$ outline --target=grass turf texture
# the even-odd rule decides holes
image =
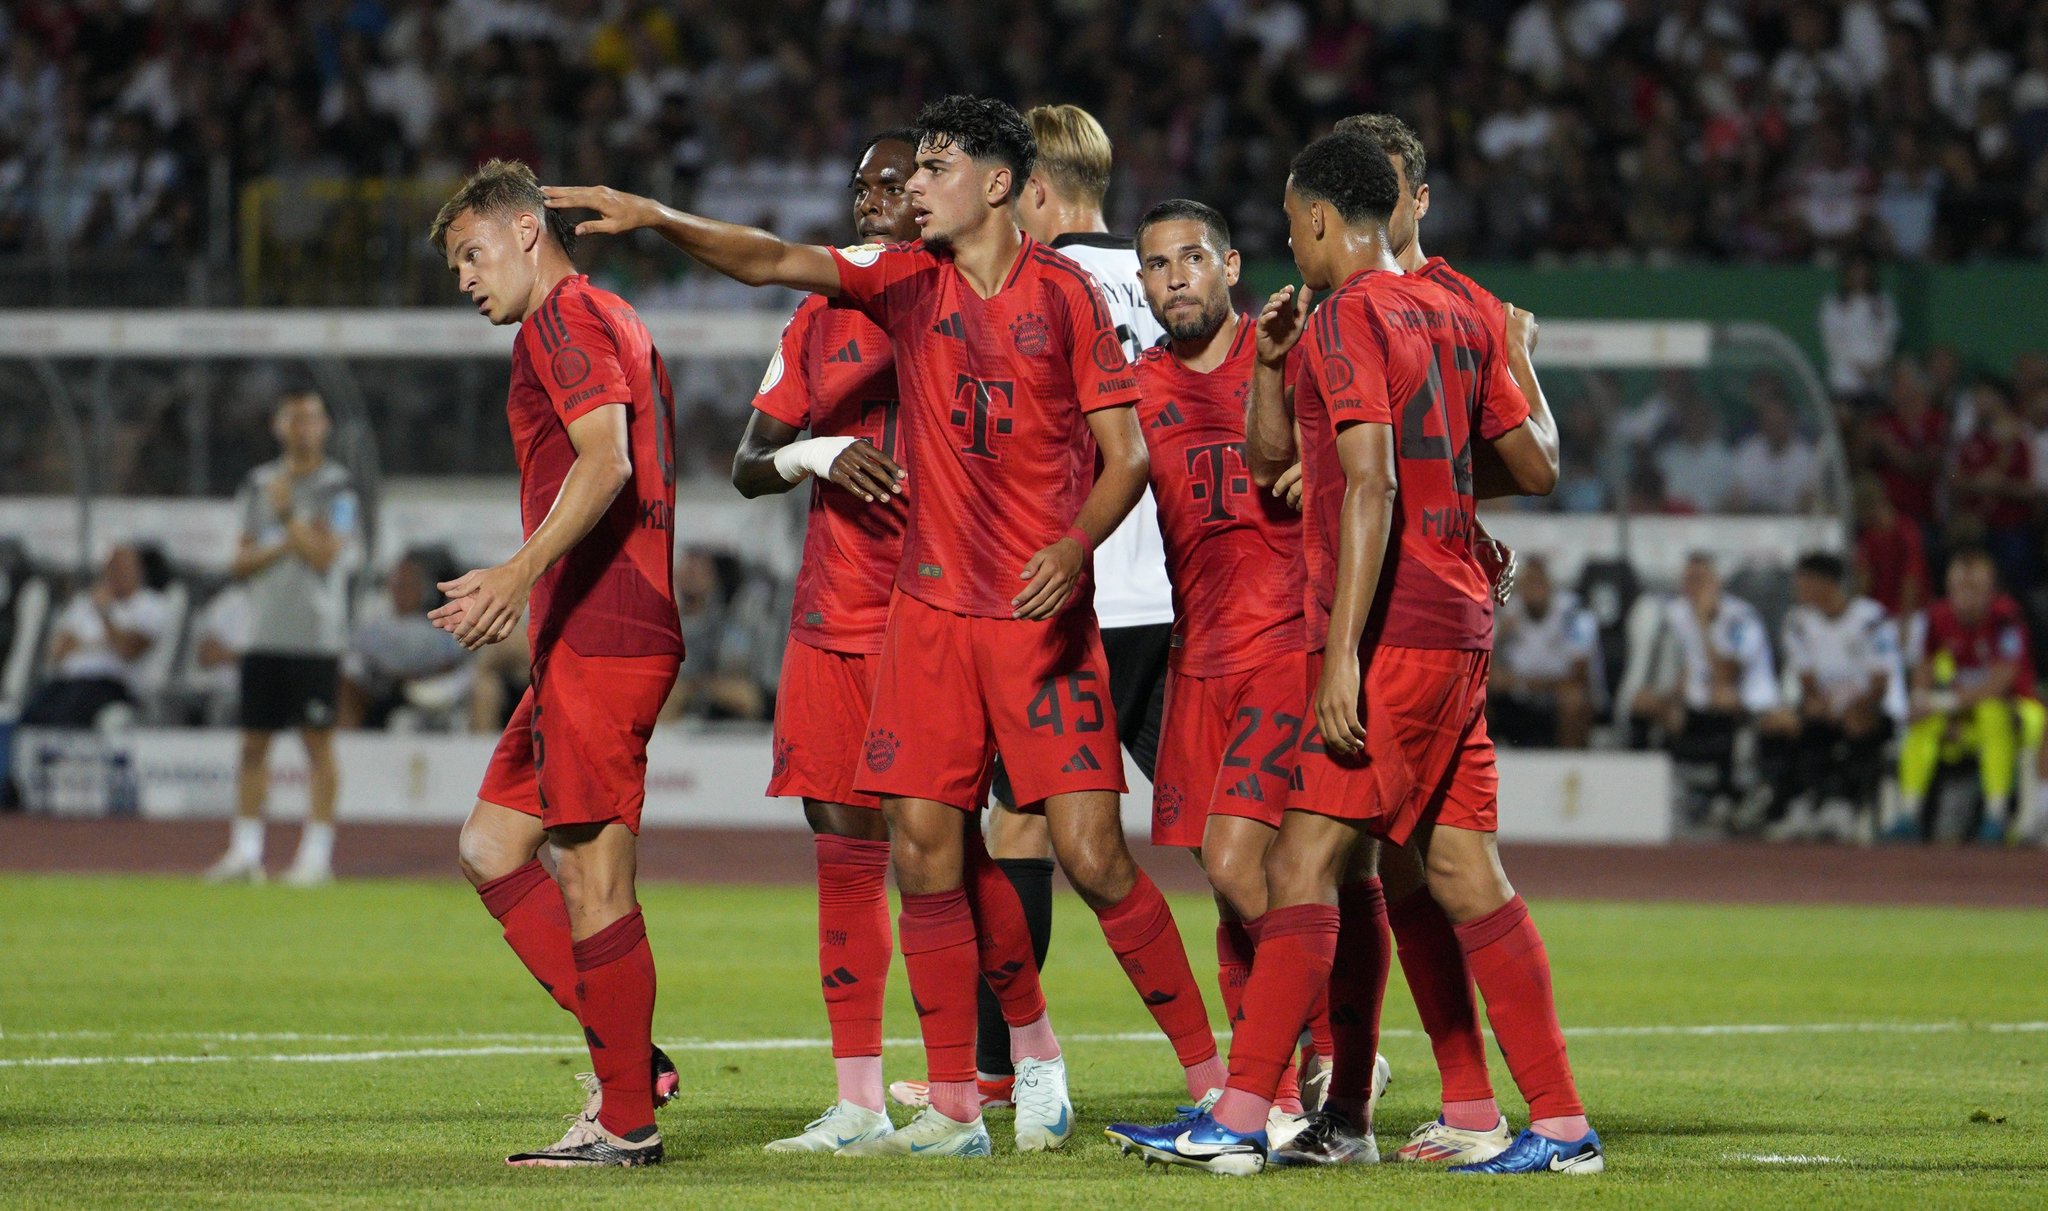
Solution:
[[[581,1097],[569,1077],[589,1065],[568,1022],[517,965],[473,895],[457,883],[354,883],[318,891],[215,889],[164,878],[11,877],[0,881],[0,1058],[387,1053],[372,1061],[0,1066],[0,1205],[523,1206],[580,1205],[1126,1207],[1381,1205],[2011,1206],[2048,1200],[2048,1033],[1981,1028],[2048,1018],[2048,913],[1539,903],[1567,1028],[1830,1023],[1963,1023],[1958,1029],[1692,1035],[1594,1030],[1572,1039],[1573,1063],[1614,1169],[1595,1178],[1470,1179],[1404,1165],[1226,1181],[1120,1158],[1100,1134],[1110,1119],[1164,1120],[1181,1099],[1180,1075],[1164,1040],[1069,1042],[1079,1128],[1064,1154],[1011,1156],[1008,1112],[991,1115],[995,1160],[874,1162],[763,1155],[760,1143],[797,1129],[833,1096],[824,1047],[714,1050],[687,1041],[821,1038],[808,891],[655,885],[643,896],[662,981],[655,1037],[674,1046],[684,1098],[661,1116],[670,1162],[656,1171],[512,1171],[501,1155],[554,1140]],[[1062,897],[1048,985],[1056,1026],[1068,1036],[1148,1032],[1151,1026],[1079,902]],[[1379,1122],[1384,1153],[1435,1109],[1436,1077],[1398,972],[1391,981],[1385,1050],[1396,1073]],[[1208,903],[1175,901],[1205,993],[1214,979]],[[900,965],[890,974],[889,1036],[915,1034]],[[923,1075],[915,1048],[890,1047],[890,1078]],[[432,1057],[401,1053],[490,1047],[546,1052]],[[1516,1122],[1523,1114],[1496,1054],[1496,1084]],[[200,1038],[202,1032],[348,1037]]]

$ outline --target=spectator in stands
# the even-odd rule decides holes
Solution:
[[[164,596],[149,585],[144,552],[134,544],[122,544],[111,550],[93,587],[74,596],[55,622],[46,659],[47,680],[26,699],[21,718],[22,725],[90,729],[109,705],[137,703],[138,674],[158,643],[175,641],[175,636],[167,636],[168,613]],[[160,564],[160,551],[151,555]]]
[[[387,577],[388,614],[356,624],[343,659],[338,726],[348,729],[389,727],[393,712],[413,701],[432,682],[434,702],[422,708],[430,717],[449,718],[459,709],[467,722],[470,654],[452,634],[434,626],[426,614],[441,603],[431,591],[435,581],[453,578],[454,572],[435,573],[420,555],[408,554],[394,563]]]
[[[1869,423],[1864,445],[1871,467],[1880,479],[1890,505],[1907,520],[1924,528],[1931,527],[1937,519],[1937,492],[1946,467],[1951,422],[1946,409],[1939,404],[1927,375],[1913,362],[1903,358],[1892,367],[1888,406]]]
[[[1720,511],[1727,501],[1734,478],[1735,460],[1733,453],[1720,434],[1720,420],[1712,405],[1695,393],[1688,392],[1677,406],[1677,433],[1654,451],[1655,462],[1662,474],[1667,498],[1685,502],[1691,512],[1712,513]]]
[[[716,719],[766,719],[769,691],[754,669],[755,654],[747,610],[732,608],[742,572],[737,560],[717,557],[700,547],[685,550],[676,560],[675,585],[686,651],[700,655],[687,662],[661,714],[664,720],[692,715]]]
[[[232,726],[239,717],[240,664],[249,639],[249,591],[240,584],[231,584],[214,595],[195,620],[192,638],[191,670],[186,683],[198,722],[208,726]]]
[[[1757,431],[1740,446],[1736,454],[1732,503],[1743,511],[1781,514],[1801,512],[1813,505],[1819,485],[1819,460],[1813,444],[1798,432],[1780,380],[1771,374],[1759,374],[1751,381],[1751,405],[1757,420]]]
[[[1864,407],[1879,396],[1896,347],[1899,325],[1896,306],[1877,281],[1875,262],[1866,254],[1856,254],[1845,260],[1836,291],[1823,300],[1820,312],[1820,326],[1827,359],[1828,385],[1838,401]]]
[[[1856,583],[1861,594],[1878,602],[1893,619],[1911,618],[1927,603],[1931,589],[1922,528],[1898,512],[1876,480],[1866,477],[1859,481],[1854,499],[1858,528],[1855,546]]]
[[[1674,686],[1646,686],[1629,706],[1632,719],[1660,729],[1677,761],[1711,769],[1708,793],[1718,802],[1734,795],[1734,747],[1738,733],[1756,717],[1778,705],[1778,693],[1770,637],[1763,621],[1752,605],[1723,591],[1722,579],[1712,555],[1696,553],[1685,564],[1680,593],[1666,604],[1661,631],[1677,654],[1677,674]]]
[[[1971,546],[1954,552],[1947,572],[1947,595],[1914,621],[1908,648],[1912,663],[1909,720],[1900,754],[1900,783],[1911,812],[1896,836],[1933,839],[1938,808],[1934,793],[1940,770],[1974,756],[1980,795],[1975,824],[1967,832],[1988,843],[2002,842],[2016,825],[2014,806],[2018,760],[2041,746],[2045,712],[2036,697],[2035,675],[2028,632],[2018,602],[1998,589],[1996,565],[1985,549]]]
[[[1511,746],[1586,748],[1596,707],[1595,694],[1601,678],[1598,624],[1573,591],[1555,589],[1544,556],[1523,554],[1513,596],[1496,614],[1495,653],[1488,684],[1488,723],[1495,738]]]
[[[357,537],[357,497],[346,469],[325,454],[331,423],[324,400],[314,391],[288,392],[273,412],[272,430],[283,456],[255,468],[243,483],[235,503],[241,527],[231,573],[247,584],[250,596],[249,643],[241,664],[240,707],[243,733],[238,774],[238,803],[228,851],[208,873],[210,881],[263,880],[264,807],[268,786],[268,754],[275,732],[297,729],[308,753],[311,813],[286,881],[298,886],[316,885],[331,880],[338,773],[333,746],[340,658],[347,619],[346,585]]]
[[[1829,839],[1870,841],[1874,838],[1883,753],[1907,707],[1897,623],[1876,600],[1850,596],[1847,565],[1838,555],[1815,552],[1800,558],[1794,576],[1795,605],[1783,623],[1782,646],[1793,686],[1791,703],[1765,714],[1758,725],[1766,749],[1762,763],[1772,792],[1765,833],[1777,840]]]
[[[2036,583],[2038,537],[2032,528],[2035,493],[2030,436],[2008,393],[1996,383],[1980,382],[1973,392],[1975,428],[1957,449],[1954,475],[1952,528],[1958,541],[1981,543],[1990,551],[2005,586],[2023,595]]]

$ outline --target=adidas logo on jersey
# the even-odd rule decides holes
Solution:
[[[964,339],[964,322],[960,313],[956,311],[950,314],[932,327],[931,331],[939,335],[952,337],[958,339]]]
[[[1258,777],[1254,774],[1250,774],[1234,785],[1225,793],[1229,796],[1242,798],[1257,802],[1265,802],[1265,796]]]
[[[1102,767],[1090,749],[1085,747],[1076,750],[1072,757],[1062,766],[1062,772],[1100,771]]]
[[[857,339],[851,340],[825,360],[830,363],[846,363],[859,364],[863,360]]]
[[[1183,423],[1185,418],[1176,401],[1169,401],[1153,422],[1154,427],[1167,427]]]

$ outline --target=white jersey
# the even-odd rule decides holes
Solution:
[[[1686,705],[1693,710],[1706,710],[1712,697],[1712,659],[1731,660],[1738,664],[1737,691],[1742,709],[1759,714],[1780,704],[1770,641],[1764,624],[1753,605],[1723,593],[1710,624],[1703,629],[1690,601],[1677,595],[1668,602],[1666,621],[1683,657],[1682,686]]]
[[[1879,603],[1867,598],[1855,598],[1838,617],[1831,618],[1817,609],[1800,605],[1789,612],[1784,623],[1783,644],[1789,673],[1795,678],[1810,677],[1830,707],[1839,712],[1867,693],[1874,678],[1884,678],[1886,688],[1880,708],[1896,719],[1904,719],[1907,701],[1897,627]]]
[[[1172,623],[1175,616],[1155,502],[1148,487],[1128,516],[1094,554],[1094,602],[1099,624],[1103,629]],[[1138,355],[1159,342],[1164,333],[1145,298],[1138,277],[1139,264],[1131,239],[1103,233],[1069,233],[1052,240],[1053,247],[1088,270],[1102,285],[1128,357],[1135,361]]]
[[[1598,687],[1602,682],[1597,620],[1572,591],[1562,590],[1552,593],[1548,610],[1541,619],[1531,615],[1527,597],[1517,594],[1496,612],[1495,663],[1513,676],[1547,681],[1560,680],[1571,672],[1573,665],[1583,661],[1589,688]]]

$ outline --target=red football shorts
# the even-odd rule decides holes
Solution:
[[[1209,814],[1240,816],[1278,827],[1286,807],[1305,715],[1302,687],[1307,654],[1298,653],[1243,671],[1210,678],[1168,672],[1160,745],[1155,767],[1152,844],[1193,848],[1201,845]]]
[[[1360,758],[1342,758],[1327,750],[1312,722],[1299,751],[1299,781],[1288,808],[1364,823],[1371,832],[1402,845],[1425,820],[1474,831],[1496,832],[1498,780],[1495,752],[1483,718],[1489,651],[1420,649],[1379,645],[1373,649],[1363,677],[1366,753]],[[1310,703],[1322,671],[1324,653],[1313,653],[1306,662]]]
[[[1000,752],[1020,807],[1030,808],[1052,795],[1094,790],[1126,791],[1106,662],[1092,609],[1073,608],[1046,622],[964,616],[940,610],[898,591],[893,597],[856,787],[877,795],[929,799],[974,812],[985,803],[994,757]]]
[[[675,656],[583,657],[561,645],[535,668],[533,684],[521,699],[494,752],[477,798],[538,817],[546,828],[620,820],[637,835],[644,802],[647,742],[681,664]]]
[[[878,797],[854,789],[855,773],[860,763],[879,660],[878,655],[827,651],[792,638],[785,649],[775,711],[773,745],[773,771],[766,793],[770,796],[790,796],[878,809]]]

